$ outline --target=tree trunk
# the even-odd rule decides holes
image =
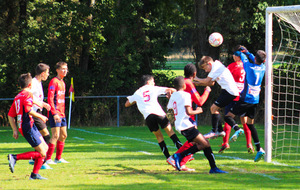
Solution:
[[[19,55],[21,60],[26,60],[26,53],[24,45],[23,34],[24,31],[27,27],[27,1],[25,0],[20,0],[19,5],[20,10],[19,15]],[[20,69],[21,72],[26,72],[26,64],[21,64],[19,69]]]
[[[89,60],[90,52],[90,29],[86,29],[85,35],[83,37],[83,41],[82,52],[81,56],[80,67],[82,70],[83,71],[87,71],[88,69]],[[91,14],[87,19],[89,26],[90,28],[92,25],[93,20],[93,15]],[[92,9],[95,4],[95,0],[91,0],[89,5],[88,6]]]

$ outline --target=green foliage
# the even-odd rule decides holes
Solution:
[[[201,49],[206,50],[212,54],[227,53],[226,62],[230,61],[231,48],[238,44],[243,44],[251,51],[264,48],[264,16],[265,8],[269,5],[286,5],[296,3],[296,1],[260,1],[256,0],[246,1],[237,0],[232,3],[225,1],[208,1],[205,8],[206,20],[196,21],[197,4],[203,1],[182,0],[152,1],[130,0],[126,1],[114,0],[95,1],[93,6],[90,1],[67,0],[63,1],[44,0],[40,1],[36,0],[32,1],[4,0],[0,3],[0,89],[2,98],[12,98],[19,91],[16,80],[21,73],[30,72],[34,75],[34,68],[40,61],[50,65],[51,69],[50,78],[56,75],[54,67],[55,63],[62,60],[67,62],[70,72],[65,80],[68,88],[70,83],[70,78],[74,76],[75,92],[76,96],[99,95],[127,95],[133,93],[138,86],[138,81],[143,74],[151,74],[154,70],[167,69],[165,57],[173,50],[188,49],[195,49],[201,44],[206,46]],[[215,31],[223,33],[224,43],[220,49],[215,49],[208,46],[207,40],[208,34]],[[162,74],[156,75],[156,80],[163,85],[169,86],[172,74]],[[202,34],[201,43],[196,37],[199,30],[197,22],[202,22],[207,33]],[[44,89],[47,89],[48,81],[44,83]],[[95,107],[102,106],[95,103]],[[196,52],[196,57],[201,55]],[[4,104],[0,107],[8,106]]]

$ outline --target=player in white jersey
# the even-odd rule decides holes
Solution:
[[[175,161],[176,168],[180,171],[181,170],[180,163],[182,158],[190,154],[193,154],[203,149],[205,155],[209,162],[211,169],[209,173],[228,173],[217,168],[212,150],[210,144],[198,130],[194,124],[189,120],[189,115],[193,115],[197,114],[202,113],[202,108],[198,106],[196,110],[192,110],[191,99],[191,95],[183,90],[186,86],[184,80],[184,78],[180,76],[175,78],[174,83],[177,92],[174,92],[171,96],[167,108],[173,110],[175,118],[175,126],[176,130],[182,134],[190,142],[195,142],[195,145],[184,151],[183,152],[174,154],[173,157]]]
[[[169,88],[165,87],[155,86],[154,78],[150,75],[143,75],[142,80],[143,86],[138,89],[132,96],[128,96],[124,107],[128,107],[137,103],[137,107],[143,116],[149,129],[156,137],[159,145],[162,151],[166,158],[169,158],[170,156],[168,149],[166,145],[162,134],[159,128],[159,126],[166,131],[168,135],[172,140],[178,149],[182,146],[182,144],[173,130],[169,121],[164,111],[160,105],[157,99],[159,95],[166,94],[171,94],[176,91],[174,88]]]
[[[35,72],[35,76],[32,80],[32,86],[31,91],[33,95],[33,110],[41,114],[42,114],[42,109],[45,108],[49,111],[50,109],[50,105],[42,100],[44,100],[44,94],[42,85],[42,81],[46,81],[49,75],[49,71],[50,67],[46,64],[42,63],[39,63],[36,67]],[[34,117],[33,117],[35,125],[43,137],[47,145],[49,143],[50,137],[49,132],[47,128],[46,123],[41,120],[40,118]],[[42,167],[41,169],[53,169],[45,163]],[[32,164],[35,162],[31,159],[28,163]]]
[[[207,56],[203,56],[198,64],[199,68],[205,70],[205,72],[209,73],[207,77],[202,79],[195,77],[196,85],[207,86],[213,86],[217,82],[221,87],[221,93],[217,99],[210,108],[212,116],[212,131],[204,135],[205,138],[211,139],[216,138],[220,136],[224,137],[225,133],[223,130],[219,110],[224,107],[231,103],[235,98],[239,96],[239,91],[232,75],[228,68],[225,67],[220,61],[216,60],[214,61],[211,57]],[[238,132],[237,130],[238,135],[245,133],[241,128]]]

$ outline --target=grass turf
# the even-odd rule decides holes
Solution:
[[[156,142],[155,138],[146,127],[127,127],[123,126],[118,128],[114,127],[104,127],[106,128],[95,127],[73,128],[69,130],[65,148],[63,158],[70,162],[69,164],[63,164],[51,165],[52,170],[40,170],[41,175],[48,178],[48,180],[33,181],[28,179],[33,167],[27,161],[21,160],[17,162],[15,169],[15,173],[11,173],[8,166],[7,154],[12,153],[20,153],[33,150],[22,136],[17,140],[13,139],[10,127],[0,127],[0,141],[1,145],[0,154],[0,179],[1,177],[0,189],[276,189],[299,189],[299,161],[291,161],[283,160],[279,161],[288,165],[278,165],[261,161],[257,163],[253,162],[255,154],[249,155],[246,148],[245,137],[241,137],[234,143],[230,144],[231,148],[221,155],[218,152],[221,139],[210,140],[211,145],[216,157],[216,162],[219,168],[229,172],[229,174],[209,174],[209,165],[202,152],[195,154],[195,160],[187,164],[188,167],[195,168],[196,172],[180,172],[176,171],[167,163]],[[165,140],[172,155],[176,150],[172,142],[163,131]],[[204,133],[210,131],[210,126],[199,126],[200,131]],[[258,130],[261,142],[263,142],[263,128],[258,126]],[[177,134],[183,143],[185,141],[182,135]]]

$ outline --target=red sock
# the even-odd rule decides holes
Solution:
[[[227,123],[224,124],[224,129],[223,129],[226,134],[224,138],[223,136],[223,142],[222,146],[229,142],[229,138],[231,131],[231,126]]]
[[[49,143],[48,146],[48,150],[46,156],[46,160],[50,160],[52,156],[52,155],[54,152],[55,148],[55,144]]]
[[[57,141],[56,154],[56,158],[57,160],[61,159],[61,156],[64,149],[64,145],[65,143],[61,141]]]
[[[36,158],[35,159],[33,170],[33,173],[38,174],[39,171],[43,164],[45,157],[42,157],[40,154],[40,157]]]
[[[252,144],[251,133],[251,132],[246,123],[242,125],[244,126],[243,127],[246,139],[247,146],[247,148],[249,144]]]
[[[180,153],[189,148],[193,146],[193,144],[187,141],[186,141],[180,149],[178,149],[176,153]],[[188,162],[193,155],[194,154],[191,154],[185,157],[181,160],[180,165],[181,166],[186,164],[186,162]]]
[[[17,160],[26,160],[35,159],[41,156],[41,154],[39,152],[35,151],[30,151],[32,152],[27,152],[19,154],[17,154]]]

